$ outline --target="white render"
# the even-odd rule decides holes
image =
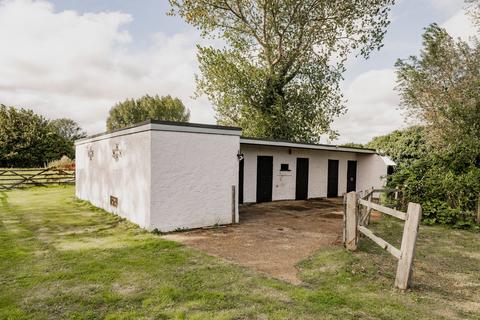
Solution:
[[[151,153],[152,165],[152,175],[151,226],[164,230],[184,229],[232,223],[232,186],[235,186],[235,198],[233,202],[235,213],[235,221],[238,222],[238,161],[239,135],[203,134],[194,134],[182,132],[169,132],[153,131],[152,136],[152,149]]]
[[[357,191],[364,191],[371,188],[379,189],[385,186],[388,166],[394,166],[395,164],[390,158],[376,154],[358,154],[357,181]]]
[[[92,139],[76,143],[76,197],[90,202],[95,206],[116,214],[129,220],[144,228],[149,228],[151,185],[150,146],[150,131],[144,131],[129,135],[112,136],[107,139]],[[121,153],[117,161],[113,158],[112,152],[117,144]],[[118,207],[110,206],[110,195],[119,198]],[[94,151],[91,161],[88,155],[89,150]]]
[[[96,206],[125,218],[148,230],[157,229],[164,232],[185,228],[194,228],[219,224],[232,223],[232,210],[238,222],[238,191],[235,189],[235,198],[232,203],[232,186],[238,187],[238,154],[240,129],[232,130],[164,124],[149,123],[132,128],[76,141],[76,196],[80,199],[87,200]],[[119,198],[117,207],[110,205],[110,195]],[[121,153],[116,160],[112,155],[117,145]],[[93,158],[89,158],[88,150],[93,150]]]
[[[379,188],[384,185],[388,165],[392,165],[391,160],[380,156],[373,150],[342,147],[240,138],[241,129],[237,128],[206,125],[176,123],[157,121],[148,121],[132,127],[83,139],[76,141],[76,196],[112,213],[116,214],[148,230],[158,229],[163,232],[225,224],[239,221],[238,209],[239,183],[239,157],[244,157],[244,176],[243,199],[245,203],[256,202],[256,184],[257,156],[273,156],[273,177],[272,200],[295,200],[296,176],[296,158],[309,158],[308,198],[327,197],[328,159],[339,160],[338,197],[346,191],[347,181],[347,160],[357,160],[357,191],[365,190],[372,187]],[[280,171],[280,164],[289,164],[290,172]],[[118,200],[117,206],[110,204],[111,195]]]
[[[327,197],[328,160],[339,160],[338,189],[338,197],[346,193],[347,181],[347,160],[357,161],[357,173],[356,190],[361,191],[372,187],[379,188],[384,187],[387,167],[381,156],[370,150],[355,150],[351,152],[343,151],[352,149],[344,148],[340,151],[331,151],[336,149],[322,148],[305,149],[310,145],[304,145],[305,148],[286,147],[297,144],[288,143],[270,144],[264,145],[262,141],[253,141],[249,139],[241,139],[241,152],[244,156],[244,203],[256,202],[256,182],[257,156],[273,156],[273,181],[272,200],[295,200],[296,174],[296,158],[309,158],[308,198]],[[288,164],[290,171],[280,171],[281,164]]]

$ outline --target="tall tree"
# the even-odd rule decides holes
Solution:
[[[446,151],[461,147],[470,151],[462,153],[473,160],[480,155],[480,46],[476,43],[472,46],[466,42],[459,39],[455,40],[442,28],[435,24],[431,24],[423,35],[423,47],[419,56],[412,56],[407,59],[397,60],[397,87],[401,96],[401,106],[407,111],[407,115],[427,125],[429,136],[429,141],[438,148],[442,148]]]
[[[82,129],[78,123],[71,119],[65,118],[58,119],[50,120],[49,124],[52,128],[54,130],[62,137],[72,142],[72,143],[76,140],[86,137],[86,132]]]
[[[236,125],[242,127],[245,135],[303,141],[317,142],[323,133],[336,134],[329,126],[334,118],[345,110],[339,85],[347,56],[354,51],[367,58],[372,50],[380,48],[388,21],[388,13],[395,0],[345,0],[341,1],[319,0],[295,0],[281,1],[259,0],[170,0],[172,7],[171,14],[178,14],[201,31],[204,37],[218,36],[226,42],[224,49],[217,49],[211,46],[198,46],[198,57],[202,76],[197,78],[197,94],[206,94],[216,109],[219,124]]]
[[[154,96],[146,95],[138,99],[128,99],[115,105],[110,111],[107,120],[107,129],[109,131],[125,127],[140,122],[151,119],[156,120],[163,120],[183,122],[188,122],[190,117],[190,113],[181,100],[177,98],[173,98],[169,95],[160,97],[158,95]]]
[[[401,104],[407,115],[425,126],[422,130],[411,129],[405,130],[374,140],[371,144],[388,144],[386,152],[400,160],[396,173],[390,180],[393,186],[402,185],[407,201],[422,203],[424,222],[452,224],[458,227],[466,227],[474,225],[480,189],[480,46],[477,39],[471,39],[470,44],[460,39],[453,39],[444,29],[433,23],[428,27],[423,35],[423,46],[419,55],[397,61],[397,87],[401,96]]]
[[[74,151],[72,143],[60,135],[49,125],[49,121],[43,117],[34,113],[32,110],[20,109],[12,107],[8,107],[0,104],[0,167],[34,167],[43,166],[53,160],[60,159],[64,154],[73,159],[74,155]]]

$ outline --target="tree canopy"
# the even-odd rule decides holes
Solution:
[[[181,100],[177,98],[173,98],[169,95],[160,97],[158,95],[152,96],[146,95],[138,99],[128,99],[115,105],[110,111],[107,120],[107,130],[110,131],[132,125],[147,120],[163,120],[183,122],[188,122],[190,117],[190,113]]]
[[[396,130],[389,134],[373,138],[365,147],[374,149],[383,154],[387,154],[392,160],[398,164],[407,165],[425,155],[428,151],[427,143],[425,135],[425,127],[423,126],[416,125],[402,130]]]
[[[58,122],[51,122],[42,116],[35,114],[32,110],[28,110],[20,108],[8,107],[4,105],[0,105],[0,167],[37,167],[44,166],[51,161],[58,159],[65,155],[71,158],[75,156],[72,139],[62,136],[59,129]],[[68,121],[69,123],[78,127],[76,123]]]
[[[475,219],[480,193],[480,46],[476,38],[470,44],[460,39],[453,39],[445,29],[433,24],[426,28],[423,38],[423,46],[419,55],[397,61],[397,87],[401,96],[401,105],[408,117],[421,124],[374,139],[367,145],[381,150],[393,158],[398,164],[396,173],[388,180],[392,187],[402,186],[407,201],[422,203],[424,222],[448,224],[463,228],[475,226]]]
[[[334,118],[345,110],[339,86],[347,56],[354,51],[367,58],[372,50],[380,48],[388,21],[388,12],[394,0],[368,0],[364,1],[350,0],[339,1],[319,0],[294,0],[284,1],[250,0],[245,1],[229,0],[170,0],[173,14],[177,14],[199,29],[205,37],[219,37],[227,43],[222,50],[211,46],[198,46],[198,56],[201,74],[197,79],[197,94],[206,94],[215,107],[219,124],[240,126],[248,136],[286,139],[296,141],[318,142],[322,133],[335,134],[330,125]]]
[[[78,123],[71,119],[65,118],[58,119],[50,120],[49,124],[53,130],[57,132],[60,136],[72,142],[72,143],[76,140],[86,137],[86,132],[80,127]]]
[[[401,96],[401,104],[409,116],[423,123],[428,127],[429,141],[438,148],[442,148],[446,151],[460,148],[467,148],[473,162],[480,153],[480,48],[476,42],[473,46],[459,39],[455,40],[442,28],[435,24],[431,24],[423,35],[423,48],[418,56],[412,56],[407,59],[398,60],[396,64],[397,70],[398,86]]]

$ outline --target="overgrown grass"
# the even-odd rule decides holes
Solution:
[[[339,247],[322,250],[299,266],[304,285],[296,286],[262,276],[254,272],[217,259],[146,232],[119,218],[74,199],[73,187],[52,187],[18,190],[0,193],[0,319],[55,319],[59,318],[82,319],[244,319],[397,319],[480,318],[480,234],[437,227],[421,227],[413,291],[401,293],[392,288],[395,274],[395,260],[367,240],[362,240],[359,252],[350,253]],[[394,243],[398,243],[401,232],[400,225],[389,218],[374,224],[374,229]]]

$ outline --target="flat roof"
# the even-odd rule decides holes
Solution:
[[[131,126],[130,126],[108,132],[101,133],[89,136],[75,141],[76,145],[105,139],[147,131],[163,131],[186,132],[195,133],[214,134],[233,135],[240,136],[242,129],[238,127],[193,123],[179,122],[155,120],[148,120]]]
[[[100,133],[76,140],[74,144],[78,145],[90,142],[147,131],[163,131],[186,132],[195,133],[214,134],[233,135],[240,136],[242,129],[239,127],[194,123],[180,122],[157,120],[147,120],[130,126],[108,132]],[[346,147],[335,145],[324,144],[302,143],[280,140],[263,139],[248,137],[240,137],[240,144],[251,145],[308,149],[349,152],[375,154],[377,150],[362,148],[350,147]]]
[[[240,137],[240,144],[251,145],[255,145],[277,147],[299,148],[303,149],[324,150],[332,151],[351,152],[357,153],[376,154],[376,150],[367,148],[347,147],[335,145],[322,144],[304,143],[300,143],[282,140],[278,140],[262,139],[247,137]]]

